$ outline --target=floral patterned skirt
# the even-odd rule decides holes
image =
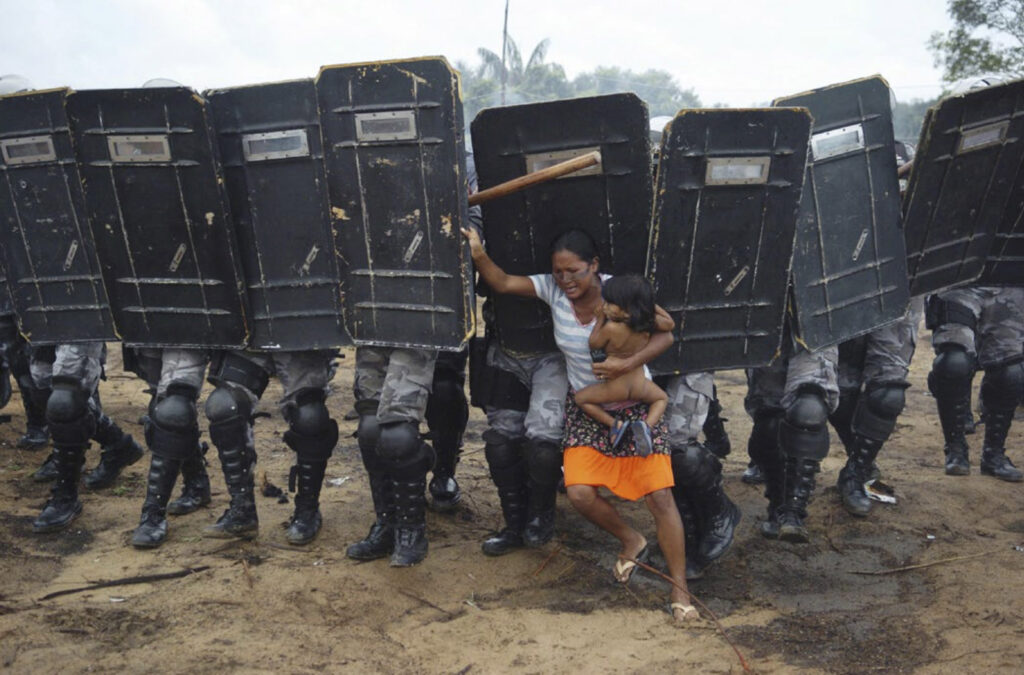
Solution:
[[[672,487],[674,483],[669,447],[666,441],[667,429],[664,419],[652,430],[653,452],[645,457],[638,454],[630,430],[617,449],[611,448],[608,428],[592,419],[575,403],[574,393],[570,390],[566,406],[566,428],[563,440],[564,458],[565,486],[586,485],[606,487],[621,498],[635,500],[657,490]],[[636,404],[611,413],[614,417],[629,422],[646,419],[647,405]]]

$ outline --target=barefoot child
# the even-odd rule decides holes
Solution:
[[[609,356],[629,358],[646,347],[653,331],[671,331],[675,324],[664,310],[655,305],[653,289],[648,281],[639,275],[623,275],[610,278],[600,287],[604,304],[596,313],[597,321],[588,341],[593,361],[600,362]],[[627,429],[631,428],[641,456],[648,456],[652,450],[651,427],[656,426],[666,410],[668,398],[665,392],[648,378],[645,366],[640,366],[612,380],[587,386],[575,394],[575,401],[591,419],[610,427],[611,445],[616,448],[622,440]],[[614,417],[609,411],[624,402],[640,402],[650,405],[646,421],[637,421],[630,424]]]

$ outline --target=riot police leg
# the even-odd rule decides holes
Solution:
[[[784,470],[785,474],[783,501],[778,510],[779,539],[795,543],[806,543],[810,539],[803,521],[807,516],[807,508],[821,460],[827,456],[829,448],[828,420],[829,410],[825,389],[815,384],[803,384],[797,390],[795,398],[786,410],[779,427],[779,443],[785,458]]]
[[[153,408],[146,430],[146,439],[151,452],[151,461],[147,482],[147,492],[142,508],[140,523],[134,532],[131,541],[132,545],[138,548],[153,548],[159,546],[167,536],[166,508],[183,462],[194,453],[199,441],[198,413],[196,403],[200,394],[193,386],[179,382],[172,382]]]
[[[1016,361],[986,368],[981,387],[981,396],[985,409],[985,422],[984,445],[981,461],[981,473],[1010,482],[1019,482],[1024,479],[1024,475],[1010,460],[1005,453],[1005,443],[1017,407],[1024,396],[1024,362]]]
[[[338,440],[338,425],[330,416],[325,404],[326,393],[323,388],[308,388],[298,390],[294,396],[294,403],[286,408],[285,417],[289,424],[289,429],[284,435],[284,441],[296,454],[296,464],[292,467],[289,478],[289,489],[296,489],[295,510],[286,533],[287,542],[294,545],[303,545],[313,541],[321,527],[322,518],[319,508],[319,499],[328,461]]]
[[[255,489],[253,469],[256,457],[252,433],[252,405],[248,393],[240,386],[220,384],[207,399],[205,410],[209,423],[209,435],[218,452],[230,498],[230,506],[215,524],[204,529],[204,536],[216,538],[240,537],[250,539],[258,535],[258,520],[254,493]]]
[[[440,353],[436,362],[431,393],[428,399],[425,416],[436,457],[429,489],[434,509],[443,512],[454,510],[461,499],[461,492],[455,477],[455,470],[461,450],[462,440],[469,414],[464,388],[464,373],[466,356],[464,352],[458,354]]]
[[[766,520],[761,523],[761,534],[767,538],[773,539],[778,538],[778,510],[783,500],[785,480],[783,455],[779,443],[779,426],[784,413],[780,408],[761,409],[755,413],[750,437],[748,441],[748,453],[751,459],[751,463],[759,468],[765,487],[764,495],[768,500]]]
[[[392,480],[395,508],[394,515],[394,547],[390,560],[392,567],[408,567],[421,562],[427,554],[428,544],[425,529],[425,502],[426,474],[433,461],[429,447],[421,440],[416,423],[408,421],[398,421],[380,424],[380,434],[376,449]]]
[[[178,498],[168,503],[166,511],[168,515],[185,515],[196,511],[211,502],[211,492],[210,481],[206,468],[207,464],[205,458],[209,445],[204,442],[198,442],[193,452],[181,462],[182,492]]]
[[[731,443],[724,425],[726,418],[721,417],[722,407],[717,397],[717,387],[713,387],[714,395],[709,404],[708,413],[702,428],[705,440],[704,445],[710,452],[720,459],[724,459],[731,451]]]
[[[51,497],[33,524],[33,531],[39,533],[59,531],[67,527],[82,510],[82,505],[78,499],[77,486],[85,453],[96,424],[88,405],[89,393],[83,389],[80,378],[55,374],[53,378],[53,392],[48,399],[46,411],[47,421],[52,433],[57,476],[51,489]]]
[[[845,443],[848,458],[846,464],[840,472],[837,485],[844,508],[853,516],[866,516],[871,508],[871,502],[864,488],[864,484],[871,479],[872,468],[879,451],[895,429],[897,419],[905,405],[905,389],[909,386],[905,381],[873,383],[860,397],[849,426],[851,438]]]
[[[700,540],[695,561],[707,564],[719,559],[732,544],[735,528],[741,517],[740,509],[728,498],[722,487],[721,464],[718,458],[696,441],[692,441],[682,451],[674,452],[672,457],[673,471],[676,484],[689,494],[699,522]]]
[[[849,456],[853,441],[852,423],[860,398],[860,388],[841,387],[839,391],[839,402],[837,408],[829,416],[829,422],[842,442],[847,455]]]
[[[562,449],[557,442],[535,439],[530,439],[526,442],[525,453],[528,475],[529,496],[528,501],[528,520],[523,533],[525,543],[532,547],[540,547],[550,541],[554,534],[555,510],[558,484],[562,477]]]
[[[686,577],[687,581],[699,579],[703,577],[707,563],[699,558],[700,538],[700,526],[697,510],[692,501],[688,492],[678,481],[672,488],[673,497],[684,528],[684,543],[686,563]],[[676,452],[673,448],[673,472],[676,473]],[[680,452],[685,453],[685,449]]]
[[[374,560],[390,556],[394,548],[394,485],[385,465],[377,453],[377,446],[380,435],[380,428],[376,415],[379,401],[373,400],[356,401],[355,409],[359,414],[359,423],[357,429],[357,439],[364,466],[368,475],[376,519],[365,538],[349,546],[346,551],[347,558],[363,561]]]
[[[144,455],[144,449],[133,438],[130,434],[125,433],[110,417],[103,413],[97,389],[90,399],[89,404],[96,420],[96,431],[93,437],[101,446],[101,454],[99,464],[87,474],[84,482],[88,489],[101,489],[113,485],[123,468],[136,462]]]
[[[49,431],[46,425],[46,405],[50,392],[49,388],[42,389],[35,387],[30,372],[28,356],[29,348],[27,343],[22,342],[13,348],[9,355],[11,360],[11,373],[18,387],[26,415],[26,430],[17,443],[17,447],[24,450],[32,450],[40,448],[46,445],[50,439]]]
[[[950,475],[968,475],[970,471],[967,442],[965,437],[964,422],[970,407],[971,382],[974,372],[974,360],[962,346],[952,343],[943,343],[937,348],[938,353],[934,360],[928,378],[929,389],[935,398],[945,442],[945,474]]]
[[[524,545],[523,533],[527,520],[529,490],[527,486],[528,476],[527,467],[522,454],[521,441],[509,438],[492,429],[488,429],[483,435],[485,443],[485,455],[491,478],[497,488],[505,525],[501,531],[488,537],[482,544],[483,553],[490,556],[500,556]]]

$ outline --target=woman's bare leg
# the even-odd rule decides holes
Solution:
[[[691,604],[686,581],[685,571],[686,567],[684,529],[671,491],[666,488],[648,494],[644,500],[655,519],[659,545],[668,565],[670,576],[674,582],[670,595],[670,601],[674,603],[678,602],[687,605]],[[674,611],[674,617],[678,622],[683,619],[681,611]]]
[[[635,559],[647,544],[646,538],[626,523],[611,504],[599,494],[596,487],[587,485],[569,485],[567,489],[567,494],[574,507],[586,518],[593,523],[616,537],[622,545],[622,550],[620,555],[624,558]],[[669,492],[669,499],[674,503]],[[685,584],[685,568],[683,580]],[[676,511],[677,522],[679,517]]]

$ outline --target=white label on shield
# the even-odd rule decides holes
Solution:
[[[423,239],[423,233],[421,229],[415,234],[411,243],[403,257],[404,263],[409,263],[412,259],[415,253]]]
[[[178,248],[175,254],[169,267],[169,272],[176,272],[186,252],[186,246],[183,242]]]
[[[69,271],[72,265],[73,261],[78,249],[78,242],[73,240],[71,243],[63,265],[63,271]]]
[[[865,145],[864,133],[862,125],[857,124],[811,135],[811,141],[813,160],[818,161],[863,149]]]
[[[749,266],[744,266],[736,275],[723,291],[726,296],[730,295],[749,272]]]
[[[869,235],[869,231],[866,227],[862,232],[854,251],[852,255],[852,260],[857,261],[862,251],[867,239]]]

